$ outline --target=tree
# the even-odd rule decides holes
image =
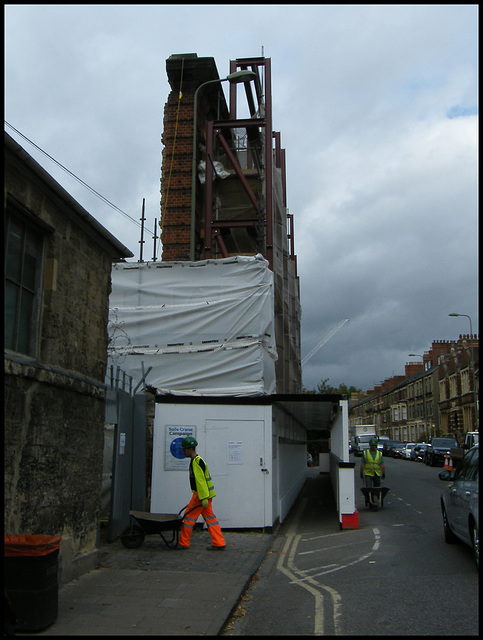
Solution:
[[[363,390],[359,389],[352,385],[350,387],[343,383],[340,384],[339,387],[334,387],[329,384],[329,380],[328,378],[318,383],[316,389],[310,390],[304,388],[302,393],[313,394],[336,394],[347,395],[349,396],[353,393],[357,393]]]

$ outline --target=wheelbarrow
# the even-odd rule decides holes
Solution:
[[[375,510],[377,509],[377,505],[374,504],[371,500],[371,494],[378,496],[381,508],[383,506],[384,498],[387,494],[390,488],[381,486],[379,487],[362,487],[361,490],[364,496],[365,500],[365,506]]]
[[[132,511],[129,512],[131,519],[130,525],[126,531],[120,536],[122,544],[127,548],[132,549],[140,547],[143,543],[146,535],[159,534],[167,547],[174,546],[178,543],[180,529],[184,516],[181,515],[188,505],[186,505],[176,514],[167,514]],[[195,506],[186,513],[188,513],[197,507]]]

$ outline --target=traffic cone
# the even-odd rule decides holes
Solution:
[[[447,468],[452,471],[454,469],[453,464],[452,458],[450,455],[449,458],[448,466]]]
[[[447,455],[445,455],[445,458],[444,469],[450,469],[449,462],[449,456]]]

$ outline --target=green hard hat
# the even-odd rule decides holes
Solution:
[[[377,438],[371,438],[369,442],[369,445],[377,445],[378,443],[378,442]]]
[[[195,448],[198,444],[198,443],[194,437],[190,436],[189,436],[185,438],[184,438],[181,443],[181,447],[182,449],[191,448]]]

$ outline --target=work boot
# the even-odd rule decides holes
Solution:
[[[207,550],[211,551],[215,551],[224,550],[225,548],[225,546],[217,546],[211,545],[213,546],[207,547]]]

